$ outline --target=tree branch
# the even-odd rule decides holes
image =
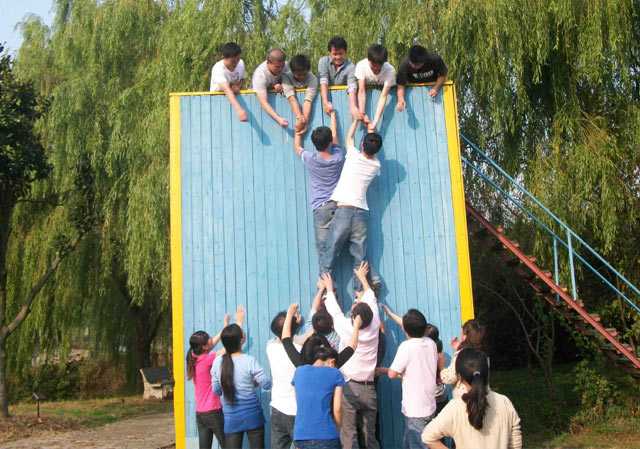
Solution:
[[[62,262],[68,255],[72,253],[84,236],[84,232],[77,236],[65,250],[57,253],[53,261],[46,271],[32,287],[29,292],[24,303],[12,321],[7,326],[3,326],[0,330],[0,340],[4,340],[15,331],[28,315],[35,300],[40,292],[59,267]]]

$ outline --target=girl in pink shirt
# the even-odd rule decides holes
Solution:
[[[217,354],[212,349],[219,342],[220,334],[212,338],[206,331],[197,331],[189,338],[190,348],[187,354],[187,378],[194,381],[196,410],[196,417],[200,449],[211,449],[214,434],[220,446],[224,448],[224,422],[220,397],[213,392],[210,371]]]

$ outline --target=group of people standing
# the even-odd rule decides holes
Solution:
[[[405,108],[404,91],[401,87],[412,81],[436,81],[429,94],[435,96],[447,77],[443,60],[419,46],[412,47],[398,74],[387,61],[386,49],[379,45],[370,46],[367,57],[354,66],[346,58],[347,43],[340,37],[331,38],[328,45],[329,54],[319,61],[320,86],[324,111],[331,117],[330,127],[316,127],[310,136],[315,150],[305,150],[302,144],[318,82],[305,55],[296,55],[287,66],[283,51],[274,48],[253,74],[253,87],[264,110],[282,126],[289,126],[267,103],[268,88],[285,94],[296,116],[294,150],[305,165],[309,176],[309,202],[313,212],[319,271],[317,289],[307,321],[303,323],[297,303],[276,315],[271,322],[272,339],[266,349],[270,367],[270,376],[251,355],[242,352],[244,310],[239,308],[233,325],[226,316],[223,330],[212,338],[202,330],[191,335],[187,363],[188,378],[194,380],[197,424],[201,449],[210,449],[214,435],[223,449],[239,449],[246,433],[251,449],[265,448],[264,419],[257,389],[271,390],[271,449],[326,449],[379,448],[376,432],[378,413],[376,378],[384,375],[402,381],[402,412],[405,418],[404,449],[445,448],[442,438],[451,437],[459,449],[519,449],[522,445],[519,418],[509,399],[489,390],[489,359],[483,351],[485,328],[476,319],[463,324],[462,337],[451,342],[455,352],[447,368],[437,327],[429,323],[421,312],[412,308],[401,317],[382,305],[390,319],[402,328],[406,336],[388,369],[381,366],[385,339],[378,301],[381,279],[367,261],[368,187],[382,168],[376,155],[382,147],[382,137],[376,131],[390,88],[398,82],[398,111]],[[223,59],[212,68],[212,90],[224,90],[242,121],[248,118],[234,95],[239,92],[244,69],[237,44],[224,44]],[[337,301],[332,275],[335,263],[346,246],[353,259],[353,282],[354,300],[346,316]],[[346,83],[353,120],[346,136],[345,151],[340,144],[335,111],[328,96],[328,85]],[[383,85],[375,116],[371,121],[364,112],[365,88],[371,83]],[[304,104],[301,110],[293,92],[300,87],[306,87]],[[353,140],[360,123],[368,129],[358,147]],[[451,401],[445,384],[453,385]],[[216,352],[214,348],[220,340],[224,348]]]

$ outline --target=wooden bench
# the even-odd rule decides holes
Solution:
[[[147,368],[141,368],[140,371],[143,381],[144,387],[143,399],[158,399],[163,400],[168,398],[173,391],[174,382],[168,367],[149,367]]]

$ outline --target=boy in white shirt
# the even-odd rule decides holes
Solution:
[[[309,121],[312,105],[318,89],[318,81],[315,75],[310,71],[311,65],[309,58],[304,55],[300,54],[294,56],[289,62],[290,72],[283,73],[282,80],[283,93],[287,99],[296,118],[296,123],[295,128],[296,132],[305,132]],[[295,93],[295,88],[306,88],[304,103],[302,110],[300,108]]]
[[[322,273],[332,272],[335,264],[344,246],[348,243],[350,253],[354,259],[354,270],[358,269],[367,258],[367,238],[369,211],[366,197],[368,188],[373,179],[380,174],[381,164],[376,156],[382,145],[382,137],[373,131],[364,136],[360,149],[354,147],[354,136],[358,123],[357,119],[352,124],[347,134],[346,143],[346,156],[344,165],[337,184],[331,196],[337,207],[330,225],[325,251],[320,258],[320,268]],[[378,288],[381,282],[373,267],[369,264],[371,284],[374,290]],[[361,287],[358,277],[354,275],[353,282],[354,291],[359,291]]]
[[[421,437],[423,430],[436,414],[436,395],[438,356],[437,346],[433,340],[424,336],[427,325],[427,321],[422,313],[415,309],[411,309],[402,317],[402,326],[408,338],[400,344],[395,357],[387,372],[390,379],[402,377],[402,412],[405,417],[404,449],[424,449]]]
[[[217,62],[213,67],[211,73],[210,91],[224,91],[231,105],[235,110],[240,121],[247,121],[248,117],[246,112],[239,103],[236,96],[240,91],[245,77],[245,67],[244,62],[240,57],[241,53],[241,49],[239,45],[233,42],[228,42],[221,47],[223,59]]]
[[[359,120],[364,121],[370,132],[374,132],[381,119],[389,92],[391,88],[396,85],[396,72],[394,67],[387,62],[388,54],[386,48],[378,43],[369,47],[367,58],[362,60],[357,63],[354,71],[354,76],[357,81],[358,91],[357,98],[353,95],[349,96],[352,115]],[[373,120],[370,120],[365,111],[366,103],[366,85],[373,86],[381,86],[382,90],[377,105]]]

